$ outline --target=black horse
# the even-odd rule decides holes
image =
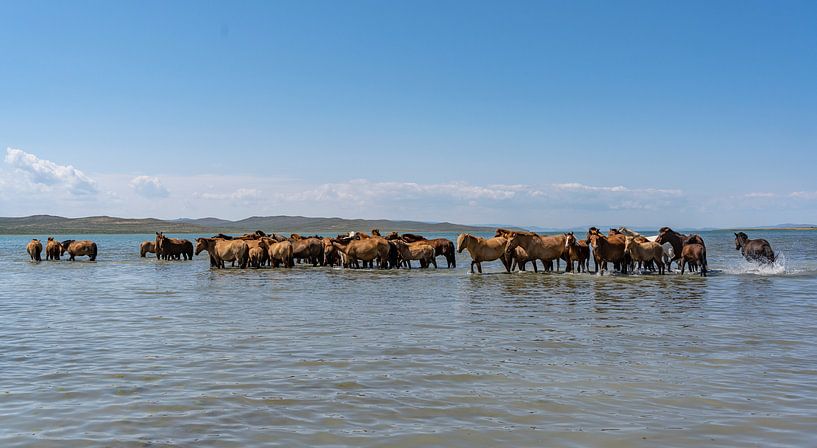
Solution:
[[[764,239],[749,239],[747,235],[743,232],[735,233],[735,242],[736,250],[741,250],[742,255],[749,261],[756,261],[762,263],[773,263],[776,258],[769,242]]]

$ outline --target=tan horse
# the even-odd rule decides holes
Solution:
[[[156,248],[155,242],[153,241],[143,241],[140,245],[140,257],[145,258],[147,253],[155,253],[156,251],[155,246]]]
[[[91,261],[95,261],[97,254],[97,244],[88,240],[82,240],[78,241],[72,240],[66,240],[61,243],[61,251],[60,255],[64,255],[67,251],[69,254],[69,261],[75,261],[75,256],[88,256]]]
[[[336,264],[338,265],[342,265],[341,258],[340,254],[337,248],[332,244],[335,239],[331,238],[323,238],[321,241],[323,248],[323,265],[327,265],[333,268]]]
[[[655,242],[643,241],[639,241],[637,237],[626,237],[625,244],[625,253],[629,255],[630,259],[634,262],[654,262],[658,267],[659,275],[664,274],[665,266],[664,259],[664,254],[662,245]]]
[[[255,268],[260,268],[262,265],[262,261],[266,252],[259,246],[254,247],[250,248],[248,253],[249,261],[248,260],[249,265]]]
[[[48,237],[45,251],[47,260],[60,260],[60,256],[62,251],[62,247],[60,242],[56,241],[53,237]]]
[[[528,258],[542,261],[543,264],[546,268],[553,260],[557,260],[557,269],[558,271],[559,262],[565,250],[565,235],[549,236],[541,236],[531,232],[513,232],[507,242],[505,250],[507,256],[510,256],[517,247],[522,247],[527,254]]]
[[[268,245],[268,258],[269,262],[272,266],[277,268],[283,262],[284,267],[291,268],[293,267],[293,246],[291,242],[286,240],[279,242],[275,242]]]
[[[253,265],[253,267],[259,267],[267,264],[269,259],[268,252],[269,246],[268,242],[270,237],[261,237],[258,239],[252,239],[244,240],[247,244],[250,251],[254,249],[259,249],[260,252],[256,251],[259,257],[258,261],[258,266]],[[252,257],[251,256],[252,254],[248,252],[248,256]],[[252,260],[249,261],[252,263]]]
[[[298,239],[291,239],[293,247],[293,256],[295,259],[306,260],[316,266],[322,263],[323,255],[322,257],[323,247],[321,239],[313,237],[301,237]]]
[[[334,239],[332,243],[335,248],[346,256],[346,262],[350,267],[359,268],[359,260],[372,267],[374,259],[380,261],[380,267],[384,269],[388,267],[389,244],[384,238],[378,237],[370,237],[370,238],[359,240],[351,240],[347,244]]]
[[[538,272],[538,269],[536,259],[529,257],[526,251],[521,247],[516,247],[513,256],[509,257],[510,269],[512,272],[518,267],[520,271],[526,271],[526,263],[532,261],[534,272]],[[501,228],[496,228],[495,237],[503,237],[509,240],[514,231]]]
[[[470,272],[474,273],[474,265],[476,265],[479,273],[482,273],[481,262],[500,259],[504,266],[507,272],[510,272],[510,264],[509,259],[505,254],[505,246],[508,240],[503,237],[495,237],[488,239],[478,237],[465,233],[458,235],[457,242],[457,252],[461,254],[464,249],[468,251],[472,259],[470,268]]]
[[[246,268],[249,260],[249,248],[245,240],[227,240],[211,238],[196,238],[195,254],[197,255],[203,251],[207,251],[210,257],[211,267],[225,268],[224,261],[237,262],[241,268]]]
[[[41,261],[41,255],[43,248],[42,243],[37,239],[33,239],[27,244],[26,248],[29,255],[30,255],[31,261],[35,261],[37,262]]]
[[[420,260],[421,268],[426,268],[432,263],[436,269],[437,267],[435,256],[435,250],[433,246],[424,241],[419,241],[412,243],[406,243],[401,240],[393,240],[393,242],[396,246],[400,257],[405,262],[407,267],[411,270],[411,260]]]

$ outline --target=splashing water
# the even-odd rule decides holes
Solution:
[[[767,263],[752,262],[742,258],[734,265],[723,270],[723,272],[731,274],[742,274],[768,276],[777,275],[789,275],[802,273],[803,269],[793,269],[787,268],[787,261],[784,253],[780,252],[773,263]]]

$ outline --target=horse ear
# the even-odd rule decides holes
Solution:
[[[734,233],[737,238],[739,236],[738,233]]]

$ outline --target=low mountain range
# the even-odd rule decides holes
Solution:
[[[153,218],[123,218],[104,216],[69,218],[47,215],[36,215],[25,217],[0,217],[0,234],[48,235],[69,234],[101,234],[130,233],[149,234],[155,232],[204,234],[217,233],[243,233],[258,230],[281,233],[313,233],[334,234],[352,231],[368,231],[375,228],[385,232],[395,231],[402,232],[480,232],[493,231],[493,228],[455,224],[446,222],[432,223],[413,221],[373,220],[333,218],[320,218],[296,216],[272,216],[264,217],[256,216],[236,221],[213,218],[162,220]]]

